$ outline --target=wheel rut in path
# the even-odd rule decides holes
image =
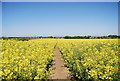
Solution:
[[[68,68],[66,66],[65,68],[65,63],[58,48],[57,47],[56,45],[55,48],[54,55],[55,53],[54,58],[52,69],[54,70],[52,70],[52,74],[51,77],[50,75],[51,79],[56,80],[62,80],[67,81],[71,81],[70,78],[70,74],[72,73],[70,73]]]

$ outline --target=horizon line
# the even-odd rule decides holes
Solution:
[[[51,35],[45,36],[39,35],[41,36],[1,36],[4,37],[50,37],[50,36],[54,37],[58,37],[71,36],[107,36],[111,35],[115,35],[117,34],[110,34],[108,35],[69,35],[59,36],[55,36]],[[120,35],[118,35],[116,36],[120,36]]]

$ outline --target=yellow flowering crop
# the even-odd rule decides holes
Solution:
[[[1,59],[2,60],[0,64],[1,68],[0,74],[1,74],[0,78],[3,79],[47,79],[52,72],[52,70],[49,66],[51,63],[54,57],[54,48],[56,44],[57,46],[62,53],[62,55],[65,61],[65,64],[69,67],[71,72],[75,75],[76,78],[84,80],[89,79],[97,79],[101,80],[110,79],[119,79],[118,64],[118,59],[120,46],[118,43],[118,39],[34,39],[32,40],[27,41],[7,40],[2,40]],[[0,42],[1,44],[1,39]]]
[[[2,40],[2,54],[1,52],[2,60],[2,69],[1,73],[2,71],[2,76],[0,78],[5,79],[36,79],[37,76],[37,79],[46,79],[50,74],[48,65],[52,62],[54,53],[53,55],[54,50],[55,42],[51,40],[49,42],[49,39],[34,39],[36,40],[24,41],[8,40]]]
[[[59,48],[62,52],[62,54],[64,58],[66,63],[70,69],[76,76],[79,79],[85,80],[86,79],[119,79],[118,64],[118,53],[119,55],[118,48],[118,39],[65,39],[61,39],[60,41],[59,39],[58,46]]]

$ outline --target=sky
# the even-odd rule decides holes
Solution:
[[[64,36],[68,35],[72,36],[79,35],[79,36],[86,35],[98,36],[109,35],[117,35],[118,33],[118,3],[116,2],[3,2],[2,5],[2,36]]]
[[[0,1],[0,38],[2,35],[2,3]]]
[[[1,0],[4,2],[118,2],[120,0]]]

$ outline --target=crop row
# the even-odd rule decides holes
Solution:
[[[0,78],[5,79],[47,79],[51,72],[51,70],[50,65],[53,59],[53,54],[55,43],[51,41],[48,40],[50,39],[45,39],[41,40],[40,39],[36,40],[24,41],[8,40],[2,40],[2,54],[1,52],[2,57],[1,60],[2,58],[1,65],[2,66],[1,69],[0,74],[2,74]]]
[[[118,72],[119,68],[118,59],[119,59],[118,44],[118,39],[84,39],[80,40],[70,39],[71,40],[67,39],[69,40],[59,40],[58,46],[62,53],[62,55],[65,60],[66,65],[70,68],[70,70],[77,79],[80,80],[97,80],[114,79],[119,79],[119,75],[120,73]]]

